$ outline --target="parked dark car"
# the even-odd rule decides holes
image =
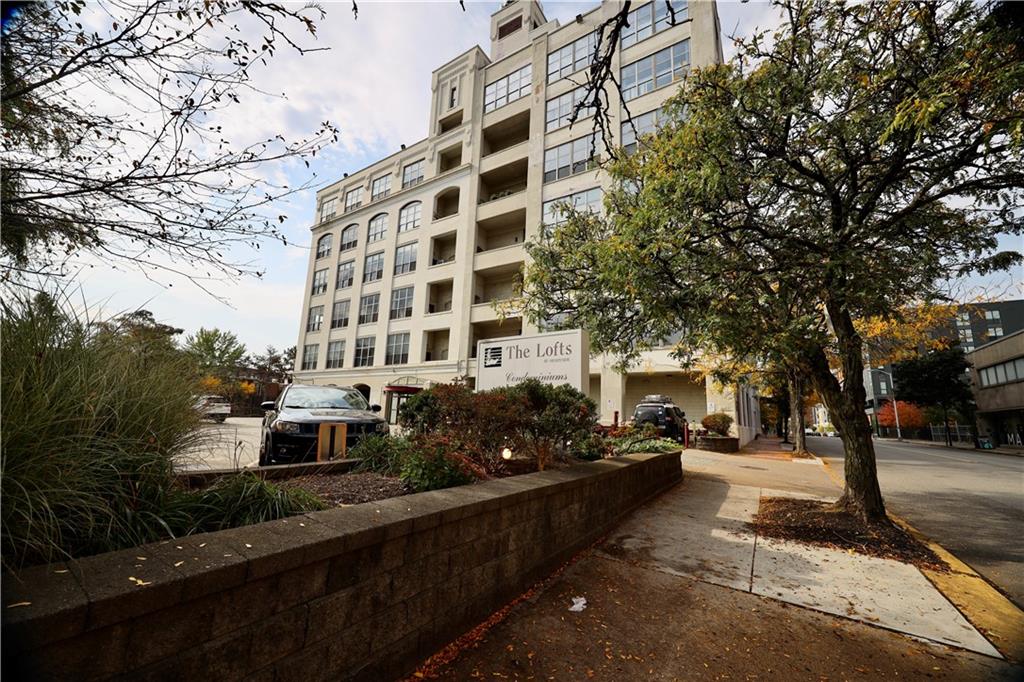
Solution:
[[[370,406],[359,390],[348,387],[300,385],[294,384],[286,387],[277,400],[263,403],[264,414],[259,461],[260,466],[315,461],[317,456],[317,444],[320,425],[326,423],[345,423],[347,427],[346,449],[350,450],[367,435],[388,433],[389,427],[380,414],[380,405]]]
[[[645,423],[650,423],[657,427],[660,436],[679,441],[683,440],[683,427],[685,423],[685,413],[673,403],[670,397],[658,395],[649,395],[636,405],[633,416],[632,421],[638,428],[642,428]]]

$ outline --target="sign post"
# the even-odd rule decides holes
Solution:
[[[476,389],[483,390],[514,385],[531,378],[553,385],[569,384],[586,395],[589,390],[589,339],[583,330],[577,329],[526,336],[519,336],[478,341]]]

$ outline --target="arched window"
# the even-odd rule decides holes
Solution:
[[[368,242],[374,242],[385,238],[387,229],[387,214],[382,213],[375,216],[370,220],[368,230]]]
[[[419,228],[421,224],[421,217],[422,207],[421,202],[417,201],[408,204],[402,208],[399,214],[398,229],[399,233]]]
[[[317,241],[316,254],[317,259],[325,257],[329,255],[331,251],[333,235],[329,233],[324,235]]]
[[[460,190],[458,187],[450,187],[435,195],[434,218],[436,220],[451,216],[457,214],[459,210]]]
[[[341,233],[340,251],[344,252],[345,251],[356,248],[358,241],[358,224],[353,224],[344,228]]]

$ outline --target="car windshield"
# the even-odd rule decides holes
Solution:
[[[657,419],[661,416],[663,407],[658,406],[637,406],[634,417],[638,421]]]
[[[295,408],[310,409],[317,408],[356,409],[363,410],[368,409],[368,405],[361,393],[355,390],[332,387],[318,387],[296,386],[289,389],[285,401],[285,408]]]

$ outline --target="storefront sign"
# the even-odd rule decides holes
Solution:
[[[483,390],[516,384],[528,378],[534,378],[546,383],[555,385],[568,384],[584,393],[589,391],[589,350],[587,337],[582,329],[478,341],[476,389]]]

